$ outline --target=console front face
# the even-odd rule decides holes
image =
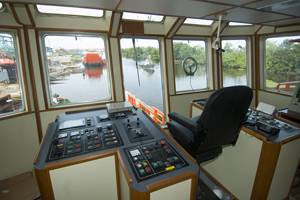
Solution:
[[[115,125],[108,123],[100,123],[95,126],[94,117],[89,117],[85,118],[72,120],[67,120],[59,124],[59,128],[53,136],[47,159],[47,161],[59,160],[60,159],[67,158],[88,153],[95,151],[103,150],[115,147],[121,146],[123,143],[121,138]]]
[[[186,161],[176,152],[166,140],[162,139],[156,141],[132,147],[126,149],[126,154],[134,171],[136,177],[138,181],[141,181],[171,171],[182,168],[188,165]]]

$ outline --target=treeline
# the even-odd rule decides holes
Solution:
[[[265,57],[265,73],[267,79],[279,83],[279,82],[300,80],[300,45],[292,43],[287,40],[280,43],[275,42],[266,40]],[[226,43],[223,48],[225,51],[222,55],[222,62],[224,70],[229,71],[237,70],[241,71],[246,70],[247,66],[246,57],[247,52],[245,46],[241,46],[235,47],[230,43]],[[184,43],[173,43],[173,52],[175,64],[179,64],[185,58],[191,56],[195,58],[200,66],[205,66],[207,62],[206,59],[206,51],[204,47],[198,46],[192,46],[188,44]],[[148,59],[154,63],[160,63],[160,58],[159,49],[151,47],[136,47],[138,61],[142,61]],[[135,56],[133,48],[122,49],[122,55],[127,58],[135,59]]]
[[[180,62],[184,59],[188,57],[192,57],[195,58],[199,66],[206,66],[206,52],[204,47],[200,46],[192,46],[188,44],[184,43],[173,43],[173,50],[174,60],[178,62]]]
[[[136,52],[137,56],[136,57],[135,54],[134,48],[128,48],[122,49],[122,56],[126,58],[135,59],[137,57],[137,61],[143,61],[149,59],[152,63],[156,63],[156,64],[160,62],[160,57],[159,50],[158,48],[150,47],[136,47]]]
[[[300,80],[300,44],[291,43],[288,39],[280,43],[275,42],[266,40],[266,46],[265,57],[266,55],[265,64],[265,73],[267,79],[278,83],[288,81],[293,81]]]
[[[222,53],[222,65],[225,71],[226,70],[246,70],[247,66],[246,65],[246,47],[244,46],[239,45],[238,47],[234,47],[231,43],[226,43],[224,47],[222,48],[226,51]]]

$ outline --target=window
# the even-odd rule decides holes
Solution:
[[[123,12],[122,19],[136,20],[143,21],[160,22],[163,20],[164,16],[158,15],[141,14],[139,13]]]
[[[249,72],[248,73],[250,64],[249,66],[248,49],[248,41],[245,39],[228,39],[230,40],[225,39],[227,40],[222,40],[222,48],[226,51],[222,53],[222,57],[223,79],[223,86],[225,87],[237,85],[250,85],[250,79],[248,78]]]
[[[173,40],[173,53],[175,76],[175,80],[176,92],[190,91],[194,90],[207,89],[209,88],[208,84],[207,59],[207,48],[205,40]]]
[[[25,110],[25,101],[23,91],[23,85],[21,77],[22,75],[21,67],[20,67],[18,54],[17,47],[16,37],[14,33],[4,32],[0,32],[0,116],[4,116],[10,114],[21,112]]]
[[[300,34],[296,36],[282,36],[266,38],[265,40],[264,59],[264,71],[264,77],[263,78],[265,89],[284,93],[291,94],[296,84],[300,82],[300,47],[299,43],[292,41],[300,38]]]
[[[125,90],[138,98],[150,106],[154,106],[164,112],[164,106],[162,80],[162,73],[160,61],[160,54],[159,41],[155,39],[126,38],[122,38],[120,41],[121,46],[122,58],[122,65],[123,69],[124,81]]]
[[[95,102],[111,100],[111,86],[110,77],[109,62],[107,59],[105,39],[99,35],[54,34],[44,33],[42,36],[43,41],[46,72],[46,78],[48,85],[48,94],[51,106],[57,106],[73,104],[78,104]]]
[[[3,5],[0,1],[0,11],[3,7]]]
[[[186,18],[186,21],[185,19],[184,24],[200,25],[208,26],[212,25],[213,21],[213,20],[198,19],[192,18]]]
[[[233,22],[229,22],[229,26],[250,26],[254,24],[245,23]]]
[[[98,9],[80,8],[74,7],[58,6],[46,5],[42,5],[38,4],[37,6],[37,10],[42,13],[50,14],[54,14],[71,15],[83,16],[96,17],[103,17],[103,10]]]

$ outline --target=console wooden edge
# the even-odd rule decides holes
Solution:
[[[177,176],[157,182],[152,184],[147,187],[148,191],[142,192],[134,190],[134,188],[130,186],[133,180],[131,178],[127,168],[119,151],[119,148],[114,148],[104,152],[100,152],[96,154],[83,157],[74,158],[66,160],[59,161],[47,164],[44,169],[34,169],[40,190],[42,198],[46,200],[50,200],[55,199],[54,195],[49,171],[56,169],[86,162],[111,156],[115,156],[116,167],[117,187],[118,195],[118,199],[122,199],[120,197],[120,170],[119,165],[124,172],[130,191],[130,200],[150,200],[150,193],[163,188],[177,183],[184,180],[191,179],[192,181],[191,190],[191,194],[190,198],[191,200],[195,199],[197,191],[197,174],[190,172],[186,172]],[[186,157],[196,164],[197,163],[194,158],[189,155],[164,129],[163,132],[169,140],[173,141],[177,148],[180,148]],[[37,156],[35,160],[36,163]]]
[[[276,144],[272,143],[263,143],[261,152],[257,169],[256,174],[255,181],[254,181],[251,195],[251,199],[267,199],[269,191],[275,171],[281,148],[281,144],[279,143]]]

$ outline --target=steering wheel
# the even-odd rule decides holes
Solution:
[[[197,70],[198,68],[198,64],[196,60],[194,59],[196,58],[191,57],[187,57],[182,61],[182,65],[184,72],[187,74],[185,75],[192,76],[193,76]]]

